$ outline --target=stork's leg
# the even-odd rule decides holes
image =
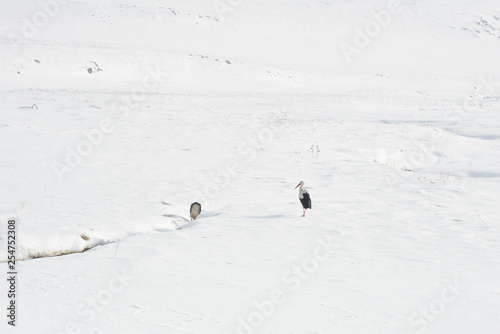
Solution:
[[[306,209],[303,209],[303,213],[302,217],[305,217],[305,213]]]

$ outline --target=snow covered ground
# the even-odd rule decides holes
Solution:
[[[0,245],[2,333],[407,333],[498,333],[500,329],[500,101],[500,6],[497,0],[421,1],[247,0],[107,0],[26,0],[0,3]],[[7,221],[17,219],[16,327],[8,326]],[[294,186],[303,179],[314,204],[304,219]],[[196,200],[203,206],[199,219],[189,223],[189,205]]]

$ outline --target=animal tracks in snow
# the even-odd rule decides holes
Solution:
[[[482,38],[495,38],[500,39],[500,16],[493,14],[481,14],[475,21],[470,23],[470,25],[462,27],[462,30],[471,32],[476,36]]]

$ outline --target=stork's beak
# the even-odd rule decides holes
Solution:
[[[300,183],[294,188],[295,189],[300,186]]]

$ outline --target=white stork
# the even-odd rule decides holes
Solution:
[[[312,208],[312,204],[310,196],[307,190],[303,189],[304,181],[300,181],[300,183],[293,189],[295,189],[300,186],[299,191],[299,199],[303,207],[303,213],[302,217],[305,217],[305,213],[307,208],[311,209]]]
[[[191,221],[194,220],[196,220],[198,216],[201,212],[201,205],[197,202],[195,202],[191,204],[190,209],[190,213]]]

